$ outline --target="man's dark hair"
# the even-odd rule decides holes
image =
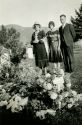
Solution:
[[[59,18],[64,17],[66,18],[66,16],[67,15],[63,14],[59,16],[61,17]]]

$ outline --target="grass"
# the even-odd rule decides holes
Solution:
[[[75,89],[78,93],[82,93],[82,40],[78,41],[80,42],[75,43],[74,50],[74,71],[72,75],[72,85],[73,89]]]

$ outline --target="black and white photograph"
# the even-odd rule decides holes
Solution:
[[[82,125],[82,0],[0,0],[0,125],[59,125]]]

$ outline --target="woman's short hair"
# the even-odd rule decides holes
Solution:
[[[54,21],[50,21],[48,25],[49,29],[51,24],[52,25],[55,27],[55,25]]]

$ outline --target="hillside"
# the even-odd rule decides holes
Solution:
[[[19,33],[20,31],[20,41],[24,43],[23,44],[29,43],[31,39],[31,36],[33,31],[32,27],[24,27],[14,24],[8,24],[10,25],[5,25],[6,28],[11,28],[11,27],[15,28]],[[47,28],[42,28],[46,31],[47,31]],[[1,25],[0,28],[1,30]]]

